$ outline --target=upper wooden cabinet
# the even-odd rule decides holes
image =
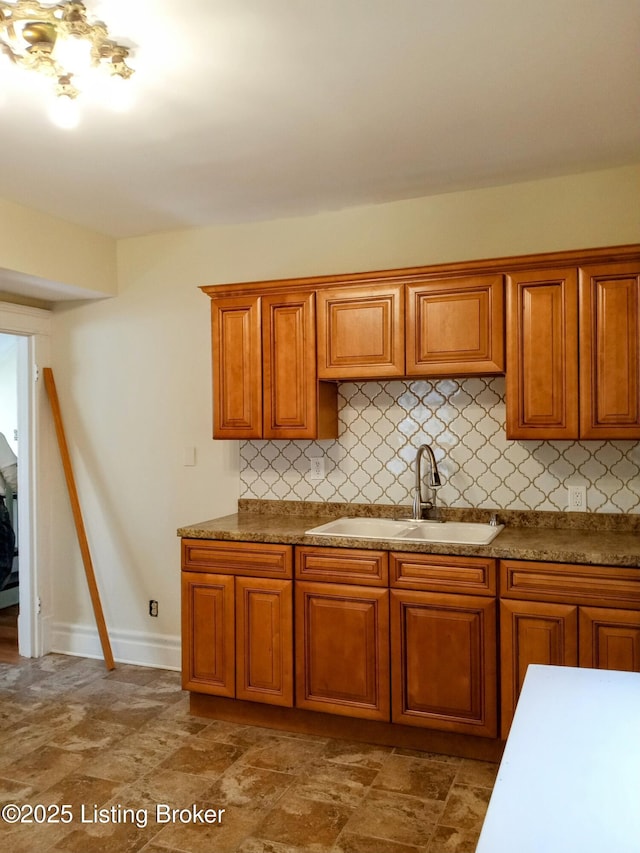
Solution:
[[[335,385],[318,382],[316,368],[315,309],[313,293],[297,294],[288,293],[268,296],[212,297],[212,321],[214,438],[238,439],[261,438],[304,439],[337,438],[337,393]]]
[[[320,377],[336,379],[384,378],[406,376],[449,376],[504,373],[504,338],[503,275],[491,275],[419,280],[413,283],[369,284],[355,287],[319,289],[317,293],[318,307],[318,372]]]
[[[578,431],[578,302],[577,273],[575,269],[556,269],[517,273],[507,278],[507,367],[506,382],[507,438],[576,438]]]
[[[640,263],[614,265],[585,267],[579,270],[580,364],[580,437],[585,438],[640,439]]]
[[[636,262],[515,273],[507,278],[507,438],[570,439],[640,439],[640,263]]]
[[[344,380],[489,375],[506,372],[507,437],[514,439],[640,439],[640,245],[633,245],[361,273],[204,287],[212,302],[214,401],[214,438],[337,438],[337,393],[334,381]],[[505,298],[506,302],[506,365],[505,360]]]
[[[262,367],[260,301],[258,297],[245,296],[211,299],[211,313],[213,360],[213,394],[214,438],[259,438],[262,434]]]
[[[318,377],[332,379],[398,377],[405,373],[404,288],[402,284],[319,289],[317,293],[318,362]]]
[[[334,384],[318,383],[316,364],[315,295],[308,293],[303,295],[288,294],[262,297],[263,406],[263,438],[272,439],[282,438],[319,439],[337,437],[337,390]]]
[[[490,275],[428,281],[407,285],[406,364],[406,375],[411,376],[447,376],[481,374],[487,375],[504,372],[504,336],[503,275]]]

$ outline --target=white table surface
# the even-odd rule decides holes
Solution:
[[[640,674],[582,668],[529,665],[477,848],[478,853],[640,853]]]

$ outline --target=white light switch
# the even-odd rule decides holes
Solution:
[[[184,448],[183,459],[183,466],[195,466],[196,462],[196,451],[195,447],[191,446],[187,446]]]

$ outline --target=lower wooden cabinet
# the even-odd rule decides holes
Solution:
[[[232,698],[245,699],[289,707],[293,706],[293,654],[292,581],[182,571],[182,629],[183,639],[182,683],[184,689]]]
[[[200,572],[182,572],[182,689],[229,697],[235,697],[235,640],[234,617],[234,577]]]
[[[640,672],[640,575],[637,569],[619,567],[504,560],[501,564],[500,638],[501,674],[501,737],[507,737],[528,664],[544,664],[588,667]]]
[[[640,611],[619,610],[607,608],[581,607],[579,611],[579,666],[603,669],[640,672]]]
[[[296,706],[305,709],[373,720],[390,720],[389,677],[389,590],[345,584],[303,582],[296,583]]]
[[[295,581],[293,547],[286,545],[183,539],[182,547],[183,688],[197,693],[432,730],[453,735],[477,735],[487,738],[507,737],[528,665],[543,664],[640,671],[640,574],[636,568],[510,560],[499,561],[499,627],[497,623],[497,565],[494,559],[331,547],[295,547]]]
[[[237,577],[235,582],[236,662],[236,698],[290,707],[293,706],[293,610],[292,581],[242,577]]]
[[[574,605],[502,600],[500,604],[501,695],[501,732],[503,739],[507,736],[528,665],[537,664],[578,666],[578,607]]]
[[[428,727],[446,731],[495,737],[497,733],[496,606],[493,598],[402,590],[391,590],[392,722]]]

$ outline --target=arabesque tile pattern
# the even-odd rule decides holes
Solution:
[[[211,853],[473,853],[498,769],[492,763],[282,732],[189,716],[187,695],[180,690],[179,673],[122,665],[107,674],[103,662],[51,654],[39,660],[21,659],[18,664],[0,664],[0,804],[15,804],[34,822],[22,824],[0,820],[0,847],[13,853],[137,853]],[[219,823],[193,823],[192,808],[224,810]],[[181,818],[167,821],[167,811],[157,811],[158,804],[184,812]],[[72,821],[42,823],[43,816],[61,817],[63,804]]]
[[[444,506],[549,511],[567,510],[567,485],[585,485],[588,490],[588,511],[606,513],[640,513],[640,441],[516,441],[505,438],[505,379],[501,376],[460,379],[339,383],[339,439],[331,441],[245,441],[240,444],[241,498],[410,505],[414,478],[412,467],[419,444],[432,444],[443,482],[437,497]],[[309,457],[323,454],[325,459],[326,478],[314,481],[309,478]]]

